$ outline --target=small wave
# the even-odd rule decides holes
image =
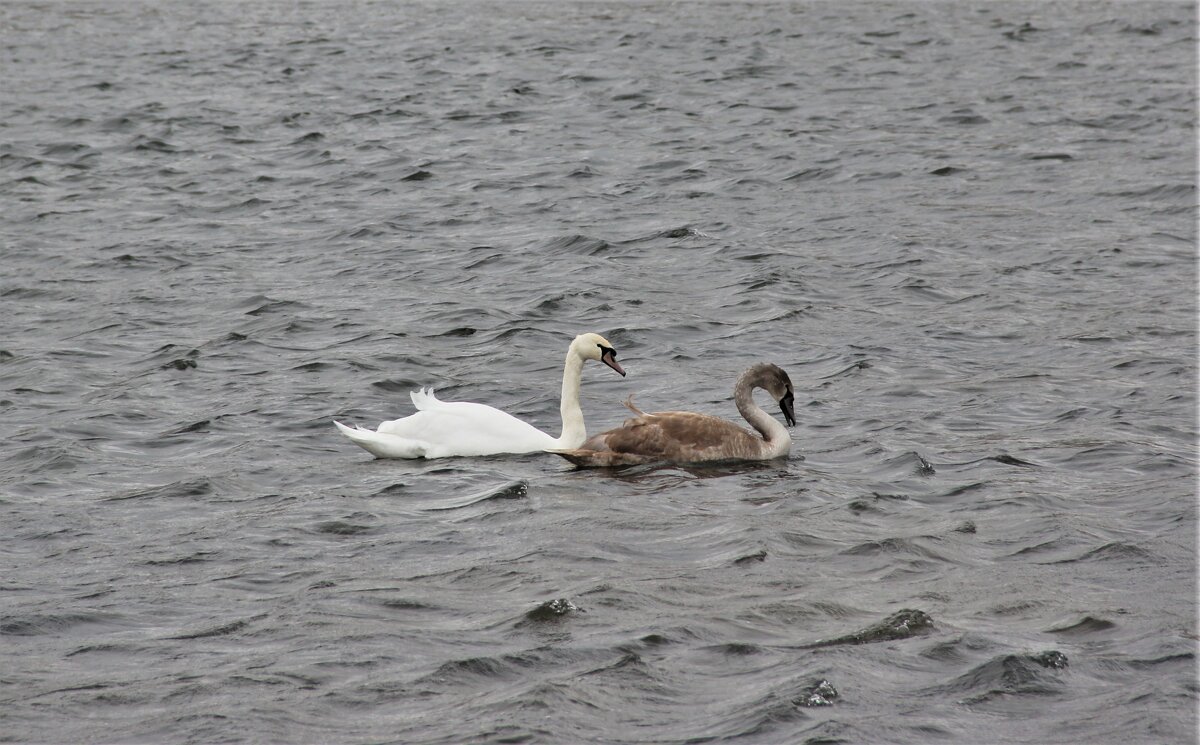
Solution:
[[[266,296],[254,296],[234,304],[234,308],[251,308],[244,313],[250,316],[258,316],[283,312],[289,312],[307,307],[304,303],[288,300],[275,300]]]
[[[524,618],[528,622],[541,623],[552,621],[558,621],[569,615],[577,614],[583,611],[571,601],[565,598],[557,598],[542,603],[525,613]]]
[[[41,152],[43,156],[58,157],[72,155],[91,150],[90,146],[83,143],[67,142],[50,144],[43,147]]]
[[[735,558],[732,563],[739,566],[752,565],[756,563],[760,563],[765,561],[768,555],[767,550],[761,550]]]
[[[272,206],[272,202],[256,197],[252,197],[247,199],[221,206],[212,207],[211,211],[218,214],[237,214],[242,213],[253,214],[257,214]]]
[[[647,234],[624,240],[618,241],[618,245],[632,245],[658,241],[665,239],[676,240],[688,238],[708,238],[712,237],[690,226],[684,225],[655,231]]]
[[[934,626],[933,619],[925,612],[914,609],[902,609],[876,624],[846,635],[832,639],[819,641],[803,645],[803,649],[843,645],[855,645],[899,640],[930,633]]]
[[[930,477],[936,474],[937,470],[933,464],[918,452],[911,451],[889,458],[871,472],[877,478],[886,478],[890,475],[897,478],[909,476]]]
[[[1100,192],[1096,196],[1125,199],[1140,198],[1156,201],[1186,202],[1190,203],[1196,198],[1197,185],[1188,183],[1177,183],[1173,184],[1161,184],[1135,189],[1113,192]]]
[[[210,562],[215,557],[221,555],[217,552],[213,551],[198,551],[184,556],[162,559],[147,559],[142,562],[145,566],[159,567],[160,566],[173,567]]]
[[[73,470],[78,468],[83,461],[76,453],[74,449],[58,444],[43,444],[21,449],[6,455],[4,459],[5,463],[19,465],[23,473],[45,475],[56,472]],[[15,393],[30,392],[32,389],[15,389]]]
[[[939,118],[939,122],[950,124],[954,124],[968,126],[975,126],[990,123],[988,118],[973,112],[962,112],[953,114]]]
[[[984,489],[990,485],[989,482],[974,482],[955,487],[947,491],[940,494],[939,497],[947,499],[954,498]]]
[[[1117,624],[1109,620],[1088,615],[1074,621],[1058,626],[1047,629],[1047,633],[1056,634],[1061,634],[1065,636],[1090,636],[1107,632],[1116,628]]]
[[[968,703],[977,704],[991,700],[999,696],[1057,694],[1063,690],[1065,684],[1058,672],[1067,665],[1067,657],[1057,650],[1048,650],[1037,654],[1004,654],[992,658],[946,684],[934,687],[927,692],[938,696],[962,698]]]
[[[1080,556],[1058,560],[1052,563],[1058,564],[1097,561],[1111,561],[1136,564],[1165,565],[1166,561],[1148,550],[1132,544],[1121,542],[1111,542],[1087,551]]]
[[[507,679],[518,669],[509,661],[501,658],[487,657],[473,657],[448,661],[440,665],[437,670],[416,682],[427,685],[434,684],[440,688],[448,685],[455,686],[471,685],[473,681],[481,679],[490,681]]]
[[[792,700],[794,705],[805,707],[832,706],[840,694],[828,680],[823,679],[811,685],[797,698]]]
[[[356,522],[348,519],[324,521],[316,524],[311,529],[313,533],[336,536],[359,536],[378,532],[379,528],[361,521],[363,517],[373,518],[374,516],[361,515]]]
[[[529,483],[523,479],[513,481],[497,488],[492,488],[456,499],[440,501],[437,506],[425,508],[428,511],[442,511],[459,509],[481,503],[496,500],[522,499],[528,496],[529,490]]]
[[[210,496],[215,492],[214,482],[205,477],[199,477],[174,482],[164,485],[122,492],[105,497],[104,501],[151,500],[168,499],[195,499]]]
[[[389,598],[376,601],[379,606],[389,610],[402,611],[408,612],[413,611],[444,611],[444,608],[424,602],[407,598]]]
[[[175,154],[181,152],[180,148],[163,140],[138,134],[126,147],[130,150],[140,152],[148,152],[168,154]]]
[[[944,561],[944,557],[919,543],[917,539],[894,537],[860,543],[842,551],[842,555],[857,556],[913,556],[935,560]]]
[[[398,482],[386,486],[370,495],[376,497],[389,497],[400,496],[406,494],[409,488],[406,483]]]
[[[192,640],[228,636],[236,634],[247,628],[253,623],[266,617],[265,613],[256,616],[202,629],[173,636],[168,638],[180,640]]]
[[[602,254],[611,249],[611,244],[606,241],[580,234],[569,234],[551,240],[543,244],[542,248],[552,254],[557,253],[567,253],[576,255],[591,256]]]
[[[1065,123],[1089,129],[1106,130],[1117,132],[1140,132],[1145,130],[1158,128],[1162,126],[1159,119],[1140,114],[1128,113],[1117,113],[1106,116],[1082,119],[1066,118]]]
[[[40,636],[47,635],[58,636],[66,634],[77,628],[99,624],[109,626],[115,624],[115,617],[109,614],[90,612],[19,615],[6,616],[0,623],[0,635],[23,636]]]

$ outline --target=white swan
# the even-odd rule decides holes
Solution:
[[[603,337],[594,333],[584,333],[573,340],[566,354],[560,404],[562,434],[557,439],[498,409],[482,404],[466,402],[444,402],[436,398],[431,390],[414,391],[409,394],[417,412],[405,418],[382,422],[374,431],[356,426],[352,428],[335,421],[340,431],[356,444],[379,458],[431,458],[529,453],[553,449],[572,449],[583,444],[587,436],[579,399],[582,366],[586,360],[599,360],[625,377],[625,372],[617,362],[615,348]]]
[[[731,421],[704,414],[676,411],[647,414],[636,408],[630,399],[625,403],[636,415],[617,428],[594,436],[577,449],[562,449],[555,452],[578,466],[587,467],[629,465],[655,462],[694,463],[710,461],[761,461],[783,457],[790,452],[791,438],[786,428],[756,404],[751,396],[754,389],[763,388],[778,402],[789,427],[794,425],[793,386],[785,371],[771,363],[758,363],[738,377],[734,390],[734,399],[739,412],[763,437],[758,437]]]

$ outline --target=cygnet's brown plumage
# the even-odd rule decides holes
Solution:
[[[578,449],[553,451],[580,467],[615,466],[657,462],[690,463],[714,461],[760,461],[783,457],[790,451],[791,439],[785,427],[754,403],[752,393],[757,387],[766,390],[779,404],[789,426],[794,425],[793,388],[787,373],[774,364],[760,363],[751,367],[739,377],[734,389],[734,401],[740,413],[763,437],[758,436],[731,421],[704,414],[676,411],[648,414],[639,410],[627,399],[626,404],[637,416],[625,421],[621,427],[591,437]]]

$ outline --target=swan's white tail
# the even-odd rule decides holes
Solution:
[[[433,388],[422,388],[418,391],[410,391],[410,397],[414,406],[418,410],[427,410],[436,408],[444,402],[435,397]]]
[[[378,458],[417,458],[424,457],[426,449],[425,444],[394,435],[386,434],[358,427],[349,427],[335,420],[334,423],[345,436],[358,445]]]

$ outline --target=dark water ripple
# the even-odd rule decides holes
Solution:
[[[0,418],[0,514],[8,532],[0,566],[0,741],[43,742],[1190,742],[1196,737],[1196,8],[1186,3],[547,4],[542,2],[159,4],[131,0],[105,4],[0,4],[4,80],[0,126]],[[602,331],[619,348],[628,379],[586,370],[582,400],[593,432],[622,421],[621,400],[732,415],[730,384],[752,360],[781,363],[798,387],[795,447],[787,463],[584,472],[540,456],[421,462],[372,461],[334,431],[331,418],[371,424],[410,412],[407,391],[432,384],[443,397],[483,400],[553,429],[563,347],[580,330]]]

